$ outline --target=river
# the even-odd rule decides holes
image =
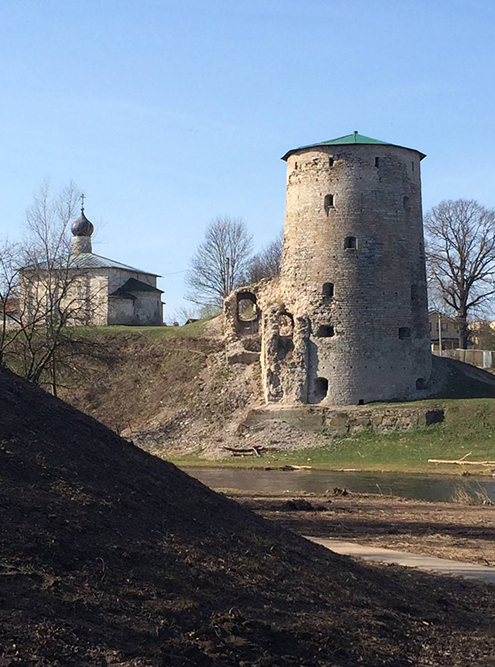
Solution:
[[[477,491],[483,491],[495,502],[495,480],[491,478],[411,474],[364,472],[335,472],[317,469],[296,471],[225,468],[186,468],[186,472],[211,488],[223,488],[267,493],[281,492],[298,493],[296,492],[320,493],[337,488],[346,488],[349,492],[362,493],[375,493],[433,502],[446,502],[451,500],[456,492],[460,488],[471,494]]]

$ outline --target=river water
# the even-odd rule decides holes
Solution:
[[[477,491],[483,491],[495,502],[495,480],[491,478],[411,474],[360,472],[336,472],[321,470],[286,471],[274,470],[224,468],[186,468],[186,472],[213,489],[224,488],[260,492],[297,492],[322,493],[328,490],[332,491],[335,487],[344,488],[351,492],[360,493],[373,493],[434,502],[446,502],[451,500],[459,488],[471,494]]]

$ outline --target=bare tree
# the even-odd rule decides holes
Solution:
[[[283,239],[282,231],[274,240],[267,245],[258,253],[252,257],[245,280],[246,283],[255,283],[264,278],[270,278],[280,274]]]
[[[95,354],[95,349],[87,339],[78,335],[75,325],[90,324],[93,315],[100,305],[99,291],[94,289],[88,274],[75,263],[68,232],[68,225],[78,212],[79,190],[72,184],[53,196],[46,182],[35,195],[26,215],[25,240],[8,253],[4,251],[3,275],[12,275],[12,264],[16,265],[15,278],[10,279],[20,306],[14,316],[9,312],[8,317],[15,322],[14,331],[10,332],[3,328],[4,351],[8,342],[12,366],[29,380],[38,384],[47,384],[53,393],[57,393],[58,375],[64,365],[75,365],[74,358],[80,354]]]
[[[169,322],[169,324],[174,322],[178,322],[184,324],[191,319],[199,319],[198,308],[190,307],[183,305],[175,309]]]
[[[476,201],[459,199],[455,201],[450,200],[444,201],[429,211],[425,218],[425,227],[427,234],[427,257],[429,273],[443,300],[455,312],[459,330],[459,347],[467,349],[469,335],[468,322],[469,316],[482,306],[486,306],[495,292],[495,211],[485,208]]]
[[[19,263],[21,255],[21,247],[19,243],[13,243],[3,239],[0,243],[0,360],[0,366],[5,363],[5,356],[8,350],[14,343],[20,331],[21,302],[19,288]]]
[[[191,261],[190,268],[186,276],[186,283],[190,289],[185,298],[199,306],[221,306],[224,298],[236,287],[240,284],[248,269],[252,248],[252,239],[243,220],[239,218],[226,216],[213,219],[207,227],[204,241],[199,245]]]

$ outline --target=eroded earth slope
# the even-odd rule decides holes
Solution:
[[[110,665],[293,666],[488,665],[495,652],[493,591],[476,584],[445,580],[391,568],[365,567],[332,553],[274,525],[188,477],[172,465],[142,451],[87,416],[5,371],[0,371],[0,660],[3,667],[18,665]]]

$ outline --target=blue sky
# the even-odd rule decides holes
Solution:
[[[227,214],[244,217],[259,247],[274,238],[284,224],[285,165],[279,158],[290,148],[333,138],[358,130],[365,135],[419,149],[428,155],[422,166],[424,210],[446,198],[472,197],[489,207],[495,206],[495,51],[494,46],[495,2],[487,0],[211,0],[2,0],[0,7],[0,235],[18,236],[32,194],[47,177],[56,188],[72,180],[86,192],[86,213],[96,224],[105,223],[95,252],[164,275],[184,270],[211,217]],[[168,319],[183,302],[184,272],[161,279]]]

